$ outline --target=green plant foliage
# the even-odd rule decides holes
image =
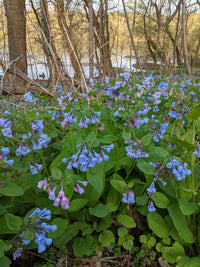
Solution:
[[[61,255],[69,254],[79,258],[88,257],[107,247],[119,256],[124,253],[132,257],[132,266],[151,266],[157,257],[156,250],[169,263],[179,266],[198,266],[200,250],[200,197],[199,193],[200,181],[200,144],[199,93],[200,87],[197,81],[182,80],[178,77],[174,79],[170,77],[162,78],[149,75],[143,82],[127,74],[119,74],[123,76],[115,80],[106,78],[105,84],[94,81],[86,95],[75,92],[68,92],[66,88],[58,87],[52,90],[54,98],[30,93],[25,94],[26,101],[22,103],[1,101],[0,114],[0,266],[9,266],[11,260],[19,258],[22,251],[36,249],[50,259],[57,261],[55,250]],[[36,210],[42,211],[40,215],[32,214]],[[45,220],[51,220],[48,225]]]

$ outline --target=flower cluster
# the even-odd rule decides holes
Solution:
[[[188,111],[186,107],[186,106],[179,102],[173,102],[172,105],[172,109],[171,107],[169,112],[170,113],[168,113],[170,117],[178,119],[182,119],[183,115],[185,114],[186,117]]]
[[[44,235],[50,231],[54,232],[57,230],[57,226],[55,225],[49,225],[45,222],[42,222],[41,224],[41,220],[50,220],[51,218],[51,211],[46,209],[40,210],[39,208],[35,208],[37,209],[29,216],[30,220],[34,215],[35,225],[36,226],[35,233],[35,242],[38,246],[38,253],[41,253],[45,251],[47,246],[50,246],[53,240],[50,238],[48,238]]]
[[[67,169],[71,170],[73,168],[78,168],[82,171],[85,172],[89,169],[87,168],[93,168],[96,164],[96,163],[100,164],[103,160],[106,161],[109,159],[109,156],[105,154],[103,150],[105,150],[109,153],[113,148],[114,150],[114,146],[113,144],[109,145],[105,145],[100,147],[101,149],[100,153],[98,153],[91,149],[87,149],[87,146],[82,144],[80,144],[76,146],[76,148],[80,146],[82,147],[77,153],[70,157],[61,159],[63,160],[61,161],[66,164],[68,161]]]
[[[37,174],[38,172],[43,166],[42,164],[38,164],[36,163],[33,165],[30,164],[30,170],[32,174]]]
[[[173,159],[171,158],[169,163],[167,163],[166,167],[171,170],[171,171],[174,175],[177,180],[179,181],[185,178],[186,176],[191,174],[192,173],[191,170],[187,169],[187,163],[182,163],[178,161],[174,158]]]
[[[50,231],[56,232],[54,231],[58,230],[56,225],[49,225],[45,222],[41,222],[41,220],[50,220],[51,218],[51,211],[46,209],[41,210],[37,207],[31,214],[29,217],[29,222],[28,229],[29,231],[33,231],[35,234],[35,242],[38,246],[38,253],[41,253],[45,251],[47,246],[50,246],[53,240],[50,238],[48,238],[44,235]],[[23,251],[23,247],[24,245],[28,245],[30,242],[30,240],[26,239],[24,236],[26,230],[24,230],[19,236],[17,243],[16,242],[17,247],[16,251],[13,254],[13,260],[15,260],[21,256],[21,252]]]
[[[14,165],[13,164],[13,159],[9,160],[7,159],[7,155],[9,152],[9,148],[7,147],[5,147],[0,150],[1,151],[0,155],[0,159],[6,163],[10,166]]]
[[[3,136],[11,138],[13,137],[12,131],[11,126],[12,128],[12,122],[7,119],[1,118],[0,119],[0,127],[4,128],[2,129],[1,130],[1,131],[3,135]]]
[[[127,207],[129,210],[129,204],[131,204],[135,203],[135,199],[134,192],[133,193],[132,189],[129,189],[128,193],[126,192],[123,193],[123,195],[122,202],[126,204],[128,204]]]
[[[124,143],[131,143],[131,145],[130,146],[126,146],[127,156],[133,159],[138,158],[148,158],[149,156],[149,154],[142,150],[142,148],[141,141],[136,142],[132,140],[131,141],[127,141]]]
[[[37,102],[37,100],[30,91],[24,94],[24,99],[26,102],[33,103]]]

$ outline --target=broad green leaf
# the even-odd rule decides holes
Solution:
[[[70,202],[70,206],[68,210],[70,212],[78,211],[84,207],[88,202],[88,199],[83,198],[81,199],[72,199]]]
[[[55,167],[53,168],[52,169],[52,177],[57,180],[58,180],[62,177],[62,173],[60,169]]]
[[[76,224],[78,223],[76,223],[68,225],[64,232],[63,233],[63,234],[56,238],[54,238],[53,243],[55,246],[60,247],[65,245],[76,236],[77,236],[80,229],[79,225]]]
[[[153,196],[151,196],[153,200],[158,208],[162,208],[164,209],[168,207],[170,203],[169,199],[164,195],[162,193],[158,192],[155,193],[151,195]]]
[[[68,226],[68,219],[64,218],[54,218],[56,219],[52,220],[51,225],[57,225],[57,230],[55,232],[49,231],[48,236],[51,238],[56,238],[62,235],[65,231]]]
[[[150,133],[146,135],[144,135],[141,139],[141,141],[142,145],[147,146],[150,144],[153,137],[154,136]]]
[[[180,199],[179,201],[179,205],[181,212],[182,210],[183,215],[190,215],[194,213],[198,210],[198,205],[197,207],[196,203],[189,202],[188,200],[184,199]]]
[[[94,189],[99,193],[103,192],[105,184],[105,174],[102,168],[102,166],[98,165],[97,164],[94,168],[90,168],[87,173],[87,179],[89,183],[90,184],[91,184]]]
[[[170,142],[174,144],[175,145],[180,145],[178,146],[183,147],[190,151],[190,150],[193,151],[197,149],[196,145],[193,144],[186,141],[183,141],[183,140],[171,137],[170,140]]]
[[[5,218],[7,225],[10,230],[20,230],[21,224],[22,226],[22,222],[20,218],[20,217],[14,215],[9,213],[7,213],[6,215],[5,213]]]
[[[19,196],[23,195],[24,192],[21,187],[20,187],[13,183],[6,183],[5,186],[0,188],[0,193],[6,196]]]
[[[119,237],[124,236],[128,233],[128,231],[125,227],[122,227],[118,228],[118,235]]]
[[[82,258],[83,258],[84,255],[89,256],[93,254],[96,250],[96,247],[94,245],[94,238],[91,236],[88,236],[84,237],[77,237],[73,240],[72,245],[73,250],[75,257]]]
[[[104,247],[109,247],[111,243],[114,243],[115,242],[115,238],[113,233],[109,230],[106,230],[104,231],[100,234],[98,240],[99,238],[99,241],[102,245]]]
[[[35,238],[35,233],[32,231],[25,231],[24,234],[24,238],[31,241]]]
[[[122,178],[122,177],[117,174],[114,174],[113,177],[114,178],[110,180],[110,182],[114,189],[115,188],[118,192],[123,193],[126,187],[126,183],[125,182]]]
[[[53,161],[50,166],[50,170],[52,171],[52,169],[56,167],[57,168],[61,163],[62,165],[62,159],[65,158],[66,158],[66,151],[62,151]]]
[[[4,241],[0,239],[0,258],[4,256],[4,252],[8,251],[12,246],[13,245],[8,245],[3,242]]]
[[[185,256],[185,252],[183,246],[177,242],[175,242],[172,247],[162,247],[161,250],[163,258],[168,262],[172,264],[176,262],[177,258],[180,256]]]
[[[99,218],[106,217],[104,216],[108,215],[109,211],[109,207],[107,205],[99,204],[94,208],[90,208],[89,210],[91,215],[93,215]]]
[[[14,161],[13,166],[14,169],[20,171],[27,171],[29,168],[29,163],[22,161]]]
[[[178,204],[173,204],[168,207],[168,209],[169,213],[173,221],[174,225],[177,230],[178,233],[183,240],[188,243],[191,244],[195,241],[194,237],[188,225],[186,217],[185,217],[181,211],[178,206]]]
[[[146,161],[142,159],[138,159],[137,162],[137,166],[142,172],[146,174],[153,175],[155,172],[155,168],[150,164]]]
[[[99,144],[99,140],[97,139],[96,135],[93,131],[91,132],[89,132],[91,133],[87,136],[86,141],[90,146],[96,145],[95,146]]]
[[[3,267],[10,267],[11,266],[11,262],[9,258],[5,256],[1,257],[0,258],[0,266]]]
[[[156,235],[161,238],[164,238],[169,236],[169,228],[165,220],[158,214],[154,212],[152,213],[148,213],[147,218],[148,223],[149,227],[154,233]]]
[[[134,220],[130,216],[121,214],[116,217],[117,221],[124,225],[125,227],[130,228],[135,228],[136,226],[136,224]]]
[[[131,133],[128,133],[123,131],[122,134],[123,139],[126,141],[130,141],[131,137]]]
[[[197,108],[193,109],[190,113],[189,111],[188,116],[189,120],[193,121],[194,120],[198,118],[199,118],[200,114],[200,108]]]
[[[136,201],[137,205],[141,206],[146,205],[148,201],[148,197],[146,193],[141,196],[137,196],[136,198]]]
[[[177,265],[175,266],[180,267],[199,267],[200,265],[200,256],[192,257],[192,258],[185,256],[178,256],[176,261],[177,263]]]

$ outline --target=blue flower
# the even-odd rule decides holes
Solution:
[[[150,200],[148,204],[148,211],[151,212],[155,212],[156,210],[156,209],[152,200]]]
[[[154,180],[148,189],[147,187],[147,192],[152,193],[156,193],[156,188],[155,187]]]

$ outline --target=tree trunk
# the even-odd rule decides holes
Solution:
[[[25,0],[8,0],[4,2],[5,6],[6,13],[7,19],[8,37],[9,49],[10,64],[10,68],[14,74],[16,73],[16,68],[17,68],[24,73],[27,74],[27,69],[26,46],[26,29],[25,6]],[[15,75],[14,75],[13,85],[20,86],[24,86],[25,82],[24,80]]]
[[[190,79],[191,75],[191,68],[190,68],[188,60],[187,45],[186,29],[186,25],[185,21],[186,23],[185,15],[186,11],[185,4],[185,0],[182,0],[182,23],[183,39],[183,46],[184,60],[188,76],[189,76]]]
[[[68,46],[68,51],[71,63],[73,67],[74,71],[74,78],[79,82],[85,79],[84,74],[80,61],[78,57],[77,48],[73,38],[71,28],[67,25],[65,17],[64,5],[64,1],[62,0],[57,0],[57,5],[58,19],[58,23],[61,30],[64,36]]]
[[[94,35],[93,24],[93,4],[92,0],[89,0],[89,9],[88,7],[89,11],[89,62],[90,74],[90,78],[93,78],[93,74],[94,60],[93,49],[94,51],[93,46]]]
[[[145,76],[141,65],[140,62],[138,54],[136,48],[133,38],[129,22],[128,17],[126,10],[126,8],[124,0],[122,0],[122,1],[124,12],[126,19],[127,25],[129,32],[131,40],[132,45],[134,50],[137,61],[137,63],[141,72],[143,79],[145,79]]]

